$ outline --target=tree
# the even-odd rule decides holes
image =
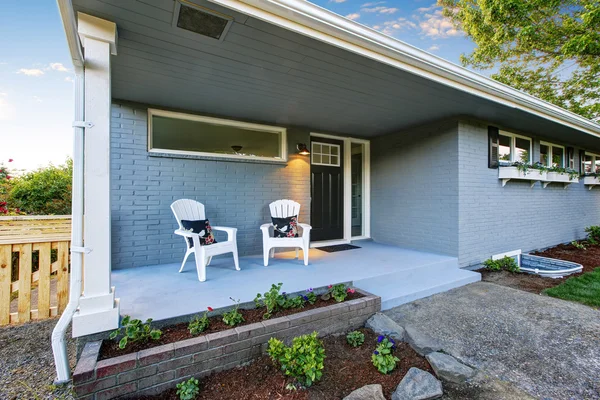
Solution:
[[[476,47],[471,54],[461,56],[462,65],[482,69],[499,68],[490,76],[494,79],[593,120],[600,117],[600,0],[437,0],[443,8],[443,13],[458,28],[474,41]]]
[[[68,158],[65,164],[57,166],[51,164],[46,167],[14,177],[11,181],[11,187],[8,194],[8,201],[10,205],[28,214],[43,215],[71,215],[72,160]]]

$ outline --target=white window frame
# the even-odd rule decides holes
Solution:
[[[281,162],[287,162],[287,132],[286,128],[274,126],[250,123],[226,119],[202,116],[199,115],[155,109],[148,109],[148,152],[153,153],[194,156],[214,158],[262,161]],[[157,148],[153,147],[152,138],[152,134],[153,130],[152,121],[153,116],[168,117],[166,118],[180,119],[241,128],[246,129],[273,133],[279,135],[279,157],[270,157],[204,152],[200,152]]]
[[[596,161],[599,160],[600,160],[600,154],[593,153],[585,151],[587,152],[583,153],[586,155],[584,156],[591,156],[592,158],[592,170],[591,174],[596,173],[594,169],[595,169]],[[581,173],[585,175],[586,174],[585,169],[583,165],[584,160],[582,159],[580,160],[581,168]]]
[[[548,157],[548,161],[546,164],[547,167],[551,168],[553,163],[553,147],[555,147],[562,148],[563,152],[562,159],[562,164],[559,168],[566,168],[567,163],[566,156],[566,150],[565,146],[559,145],[557,144],[544,141],[540,141],[540,145],[543,145],[548,146],[549,150]],[[541,157],[541,148],[540,150],[540,159]]]
[[[341,146],[336,144],[315,141],[311,141],[311,165],[318,165],[325,166],[340,167],[341,163],[341,159],[340,154]],[[332,153],[327,154],[323,153],[315,152],[314,149],[315,144],[318,144],[322,146],[326,146],[330,148],[337,148],[337,164],[327,163],[317,163],[313,161],[314,155],[320,155],[322,160],[323,155],[329,156],[331,160]]]
[[[504,160],[500,160],[500,155],[498,156],[500,164],[505,163],[514,163],[516,154],[515,150],[515,146],[516,138],[524,139],[529,141],[530,145],[529,150],[529,164],[533,163],[533,138],[525,136],[501,130],[499,132],[499,136],[506,136],[511,138],[510,150],[511,160],[509,161]]]

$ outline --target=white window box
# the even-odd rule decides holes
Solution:
[[[587,188],[590,190],[595,186],[600,185],[600,179],[599,177],[591,176],[585,176],[584,179],[584,185],[589,187]]]
[[[502,181],[503,188],[509,180],[525,180],[530,182],[532,188],[536,182],[541,181],[545,181],[547,178],[547,173],[536,169],[529,169],[525,172],[524,172],[513,166],[499,166],[499,177]]]
[[[547,187],[551,183],[559,183],[563,184],[564,188],[568,187],[569,184],[574,183],[579,183],[579,178],[575,177],[571,180],[569,173],[551,172],[547,172],[547,176],[545,182],[543,182],[543,188]]]

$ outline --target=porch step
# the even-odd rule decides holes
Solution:
[[[382,300],[382,311],[426,297],[481,280],[481,275],[476,272],[460,269],[455,259],[451,263],[443,262],[379,276],[353,282],[354,286],[380,296]]]

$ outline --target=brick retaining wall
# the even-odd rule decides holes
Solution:
[[[266,344],[272,336],[289,342],[293,337],[317,331],[320,337],[336,333],[342,333],[361,327],[370,316],[381,309],[381,298],[359,290],[365,297],[269,320],[156,347],[123,356],[97,361],[102,341],[87,342],[73,374],[74,389],[79,399],[98,400],[156,394],[173,387],[178,383],[191,377],[202,377],[214,372],[230,369],[248,362],[260,356],[266,349]]]

